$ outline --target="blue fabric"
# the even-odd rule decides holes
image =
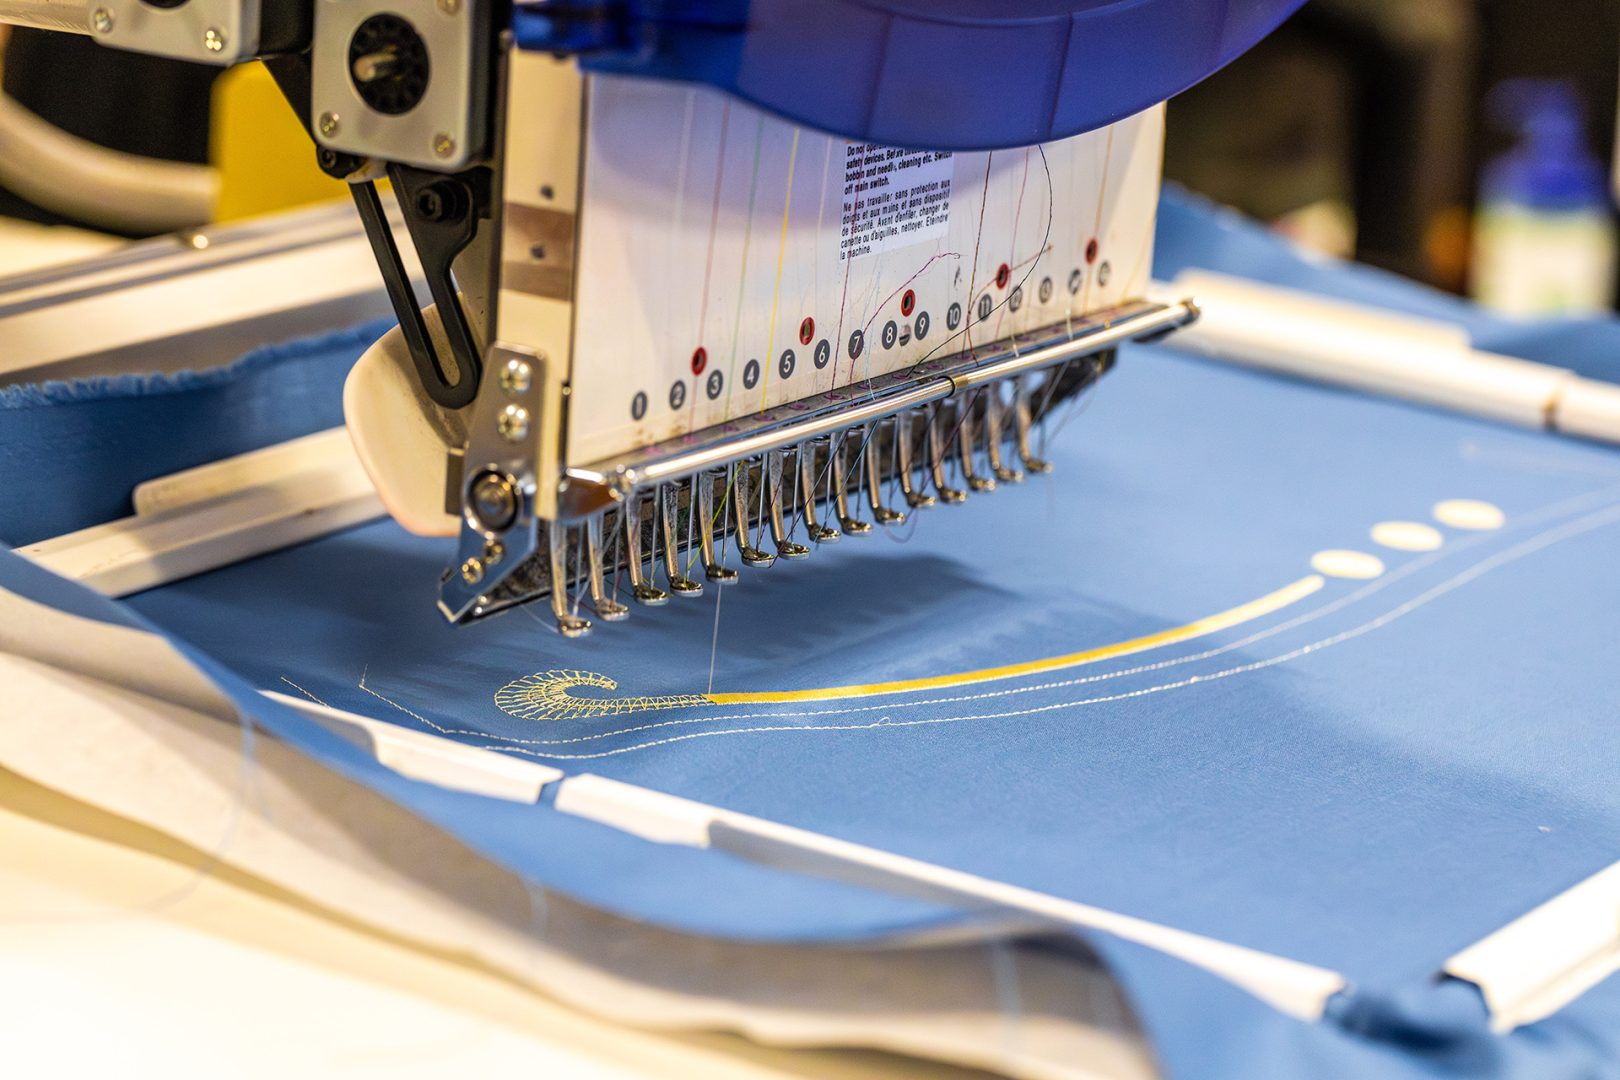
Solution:
[[[1266,1008],[1222,980],[1145,948],[1098,935],[1093,942],[1126,987],[1163,1070],[1169,1077],[1247,1080],[1611,1080],[1620,1076],[1620,977],[1611,977],[1550,1018],[1501,1037],[1490,1034],[1477,990],[1457,980],[1429,981],[1392,1000],[1335,1000],[1324,1023],[1302,1024]]]
[[[684,707],[603,719],[524,721],[498,710],[492,697],[509,679],[554,668],[603,672],[627,695],[700,694],[709,686],[715,597],[648,610],[579,642],[557,638],[544,614],[520,609],[462,630],[443,625],[431,600],[450,547],[376,524],[107,606],[138,615],[187,643],[229,687],[303,688],[331,704],[885,848],[1335,969],[1355,983],[1321,1026],[1294,1023],[1211,977],[1143,949],[1096,940],[1131,991],[1172,1076],[1615,1076],[1620,990],[1610,981],[1552,1020],[1503,1040],[1489,1035],[1473,988],[1433,980],[1446,957],[1620,857],[1620,744],[1611,730],[1620,677],[1611,652],[1620,610],[1620,457],[1604,448],[1214,365],[1151,346],[1133,349],[1053,442],[1056,475],[920,515],[914,532],[843,543],[801,564],[746,574],[721,605],[714,691],[777,691],[933,675],[1059,654],[1158,631],[1255,599],[1309,574],[1312,553],[1335,547],[1378,553],[1388,570],[1369,582],[1334,579],[1295,605],[1195,641],[1056,673],[857,701]],[[826,942],[939,925],[949,912],[737,865],[720,854],[660,849],[534,808],[511,808],[402,781],[280,710],[257,708],[269,727],[533,878],[625,915],[735,937]],[[1160,274],[1194,263],[1418,311],[1456,311],[1490,347],[1557,345],[1562,361],[1600,371],[1616,344],[1612,324],[1555,327],[1540,337],[1369,270],[1305,262],[1279,241],[1172,194],[1161,211]],[[1432,504],[1450,498],[1488,499],[1507,514],[1499,531],[1442,530],[1440,550],[1416,555],[1377,547],[1367,532],[1379,520],[1429,521]],[[0,584],[39,591],[41,580],[0,559]]]
[[[342,331],[254,350],[226,368],[170,375],[132,376],[0,388],[0,528],[0,543],[19,546],[131,514],[132,488],[145,480],[342,424],[341,382],[357,355],[392,324],[386,319]]]
[[[820,914],[822,934],[884,933],[944,923],[952,913],[939,906],[882,895],[828,881],[813,880],[762,868],[722,853],[653,844],[605,826],[534,806],[454,792],[403,777],[378,763],[372,755],[285,706],[264,697],[240,675],[182,639],[174,644],[234,701],[240,713],[271,734],[344,775],[365,784],[440,827],[487,856],[571,896],[608,911],[633,916],[642,914],[634,896],[662,896],[677,916],[665,925],[688,932],[738,940],[780,940],[801,935],[804,905]],[[9,551],[0,551],[0,588],[78,616],[157,633],[164,632],[127,604],[115,602],[53,575]]]
[[[1134,638],[1260,597],[1305,575],[1317,550],[1372,547],[1366,531],[1386,518],[1427,520],[1430,504],[1452,497],[1487,498],[1507,511],[1509,526],[1493,534],[1452,533],[1434,555],[1380,552],[1392,572],[1366,586],[1335,580],[1295,609],[1196,643],[1066,673],[1086,680],[1217,647],[1308,613],[1313,620],[1226,653],[1172,667],[1042,690],[1060,674],[865,701],[670,710],[611,718],[533,722],[502,713],[492,697],[509,679],[550,669],[602,671],[627,694],[701,693],[707,687],[714,600],[642,612],[581,642],[558,639],[542,615],[522,609],[466,629],[446,626],[430,601],[450,549],[381,523],[134,598],[134,607],[267,688],[292,682],[336,706],[420,724],[359,687],[359,682],[456,737],[754,813],[1340,970],[1364,986],[1391,988],[1428,976],[1453,952],[1620,856],[1620,747],[1611,733],[1620,672],[1612,661],[1620,464],[1609,451],[1143,351],[1128,356],[1055,452],[1056,476],[922,519],[907,543],[850,540],[802,565],[749,574],[722,607],[714,689],[734,692],[833,686],[973,669]],[[662,899],[647,896],[645,918],[670,917]],[[1551,549],[1518,552],[1583,527]]]

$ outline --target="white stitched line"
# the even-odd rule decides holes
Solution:
[[[318,697],[300,685],[283,675],[279,677],[280,681],[293,688],[323,707],[332,708],[329,704]]]
[[[450,735],[461,733],[438,724],[373,690],[365,684],[364,672],[356,685],[359,689],[443,734]]]
[[[1488,447],[1472,442],[1464,442],[1459,456],[1465,460],[1491,462],[1543,469],[1552,472],[1563,472],[1612,478],[1620,474],[1620,469],[1594,462],[1568,462],[1550,456],[1520,451],[1509,451]]]
[[[963,716],[893,721],[886,716],[870,724],[765,726],[690,733],[590,754],[556,754],[494,744],[480,748],[558,760],[578,760],[603,758],[699,738],[757,733],[868,730],[884,727],[903,727],[1028,716],[1088,705],[1118,702],[1267,669],[1348,641],[1383,627],[1489,572],[1572,537],[1620,521],[1620,508],[1609,508],[1548,531],[1481,562],[1367,623],[1273,657],[1204,675],[1112,695],[1010,711]]]
[[[535,739],[501,735],[477,729],[443,727],[376,693],[361,682],[360,688],[445,734],[493,739],[516,746],[564,746],[666,728],[755,719],[782,718],[791,719],[905,709],[942,704],[952,704],[1054,690],[1147,673],[1213,658],[1302,626],[1354,604],[1452,554],[1468,550],[1501,534],[1479,533],[1411,561],[1388,574],[1318,608],[1232,642],[1202,652],[1093,675],[1038,684],[967,694],[869,705],[786,712],[759,712],[678,718],[561,739]],[[1616,494],[1620,489],[1610,488],[1575,496],[1528,513],[1514,520],[1513,527],[1522,528],[1571,510],[1584,503],[1599,502]]]

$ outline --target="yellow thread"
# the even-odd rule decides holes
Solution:
[[[793,702],[865,697],[965,685],[1063,669],[1137,653],[1217,632],[1271,613],[1311,595],[1324,587],[1324,577],[1311,575],[1258,599],[1180,627],[1084,651],[1021,663],[933,677],[881,683],[806,690],[754,693],[713,693],[704,695],[709,702],[720,704]]]
[[[1111,163],[1114,130],[1114,126],[1109,126],[1106,132],[1104,156],[1099,180],[1096,215],[1090,238],[1082,238],[1082,246],[1089,246],[1090,240],[1097,240],[1100,250],[1103,238],[1100,234]],[[1098,266],[1088,266],[1084,279],[1081,303],[1083,313],[1090,310],[1089,301],[1093,282],[1097,272]]]
[[[1273,613],[1319,591],[1326,582],[1321,575],[1310,575],[1261,598],[1176,628],[1088,650],[1027,662],[935,677],[885,683],[793,691],[609,698],[575,697],[570,691],[581,685],[612,692],[618,684],[606,675],[578,670],[555,670],[529,675],[506,684],[494,695],[497,706],[512,715],[531,720],[554,720],[586,718],[722,704],[758,704],[857,698],[966,685],[1059,670],[1142,652],[1218,632]]]
[[[557,720],[698,706],[710,703],[706,698],[695,695],[670,695],[655,697],[600,698],[575,697],[570,692],[575,686],[588,686],[609,691],[617,689],[617,683],[609,677],[596,673],[577,670],[553,670],[523,677],[506,684],[495,695],[495,704],[508,714],[531,720]]]
[[[800,137],[800,128],[794,127],[787,172],[786,190],[780,230],[778,255],[777,259],[767,342],[768,349],[774,348],[780,291],[790,219],[790,212],[797,153]],[[770,379],[770,371],[776,359],[767,353],[763,367],[759,410],[765,410]]]

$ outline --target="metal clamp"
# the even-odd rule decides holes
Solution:
[[[500,343],[489,351],[490,377],[486,378],[476,401],[465,461],[461,503],[463,520],[457,560],[441,583],[439,607],[453,621],[484,613],[491,603],[490,592],[540,548],[535,507],[541,404],[546,358],[531,351]]]

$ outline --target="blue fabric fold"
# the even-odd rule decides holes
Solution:
[[[223,368],[163,374],[121,376],[0,388],[0,542],[16,547],[132,514],[131,492],[140,482],[342,424],[341,385],[356,357],[392,325],[391,320],[374,320],[353,328],[259,348]]]
[[[1489,1032],[1484,1005],[1476,988],[1454,979],[1427,980],[1388,998],[1352,992],[1331,1001],[1322,1022],[1306,1023],[1269,1009],[1221,979],[1151,949],[1095,934],[1091,942],[1128,992],[1165,1075],[1180,1080],[1547,1080],[1609,1080],[1620,1075],[1620,976],[1608,978],[1550,1018],[1501,1036]]]
[[[1457,980],[1426,981],[1385,999],[1351,991],[1331,1001],[1322,1022],[1313,1024],[1287,1017],[1208,972],[1145,947],[1093,932],[1077,934],[1102,959],[1123,986],[1165,1075],[1176,1080],[1291,1080],[1447,1080],[1598,1080],[1620,1076],[1620,977],[1611,977],[1550,1019],[1501,1037],[1490,1035],[1478,990]],[[798,913],[806,898],[836,914],[840,908],[857,912],[863,930],[871,930],[874,905],[890,907],[895,931],[960,921],[961,916],[944,909],[745,864],[723,853],[662,846],[550,810],[448,791],[394,774],[361,749],[256,692],[238,676],[180,640],[173,642],[258,728],[447,830],[489,857],[573,897],[631,917],[637,913],[614,902],[623,887],[692,896],[698,903],[681,906],[694,917],[672,925],[688,932],[736,940],[793,940],[804,929]],[[0,551],[0,588],[82,617],[163,634],[131,609],[49,574],[13,554]],[[786,925],[760,924],[755,916],[775,910],[793,912]],[[559,865],[558,851],[589,851],[586,861]]]
[[[796,940],[807,934],[802,915],[806,905],[819,914],[812,938],[880,935],[961,921],[949,908],[890,896],[826,880],[803,877],[751,864],[722,852],[654,844],[606,826],[553,811],[546,805],[528,805],[448,790],[396,774],[358,746],[257,691],[239,675],[187,641],[166,632],[131,608],[50,573],[11,552],[0,551],[0,589],[77,616],[162,636],[232,701],[241,717],[336,772],[378,792],[490,858],[538,884],[610,912],[636,918],[641,911],[630,899],[638,895],[662,896],[679,915],[664,924],[673,930],[735,940]]]
[[[1288,1019],[1213,976],[1144,948],[1089,936],[1126,984],[1172,1077],[1575,1077],[1620,1075],[1620,985],[1611,979],[1554,1018],[1504,1038],[1490,1035],[1476,989],[1436,975],[1447,956],[1620,857],[1612,704],[1620,695],[1610,653],[1619,594],[1620,458],[1602,448],[1191,360],[1160,346],[1130,349],[1053,451],[1058,477],[932,514],[901,542],[847,543],[802,567],[780,567],[727,595],[715,689],[792,690],[938,674],[1124,640],[1229,608],[1309,574],[1312,552],[1340,546],[1378,552],[1386,572],[1367,584],[1330,578],[1305,602],[1172,650],[948,694],[804,706],[732,705],[735,733],[691,705],[618,719],[522,720],[494,706],[504,682],[548,669],[609,670],[621,694],[702,694],[711,662],[712,601],[649,612],[584,642],[563,642],[522,609],[463,630],[444,626],[430,600],[451,549],[381,522],[114,604],[0,556],[0,585],[77,613],[147,628],[171,638],[268,730],[534,880],[611,911],[692,932],[752,940],[847,942],[959,920],[952,911],[750,866],[719,853],[660,847],[548,811],[448,793],[391,774],[353,747],[254,693],[289,678],[335,705],[580,771],[593,771],[1341,970],[1355,984],[1317,1025]],[[144,383],[16,395],[0,412],[0,528],[13,543],[115,516],[132,483],[276,429],[287,437],[329,425],[344,370],[379,327],[288,348],[280,361],[153,395]],[[1516,325],[1373,270],[1305,259],[1283,241],[1192,198],[1168,192],[1160,208],[1158,276],[1192,264],[1465,323],[1478,345],[1615,378],[1615,323]],[[1437,500],[1485,498],[1505,510],[1506,527],[1479,535],[1448,529],[1433,554],[1377,549],[1366,533],[1380,519],[1425,520]],[[106,429],[118,437],[68,462],[83,473],[66,489],[36,471],[40,439],[93,444]],[[281,370],[318,405],[230,433],[221,419],[278,412]]]

